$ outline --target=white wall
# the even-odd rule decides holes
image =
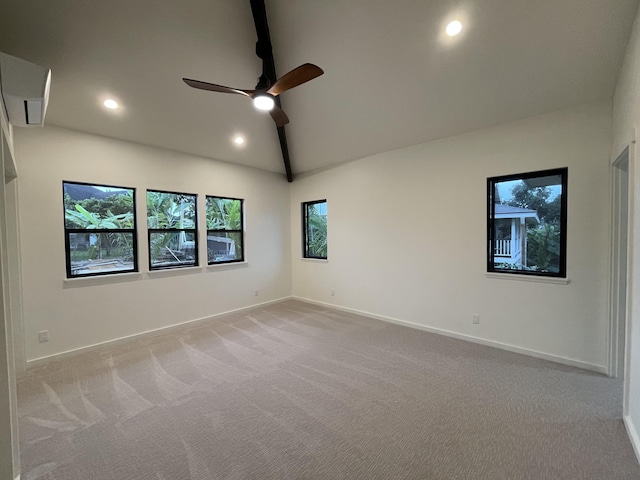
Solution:
[[[630,278],[628,303],[630,307],[630,320],[627,330],[627,368],[625,382],[625,422],[638,457],[640,461],[640,254],[640,248],[636,247],[640,236],[640,167],[635,133],[640,121],[640,12],[636,17],[614,98],[613,119],[613,148],[611,156],[613,162],[629,145],[631,222]]]
[[[27,359],[31,360],[107,341],[289,296],[291,291],[289,203],[289,186],[284,176],[168,151],[48,126],[43,129],[22,129],[15,131],[15,146],[18,163],[23,286],[24,333]],[[199,194],[199,216],[203,219],[205,194],[245,198],[246,235],[245,240],[246,264],[238,264],[166,271],[150,276],[148,270],[145,194],[147,188]],[[62,180],[107,184],[137,188],[139,264],[141,275],[114,276],[66,281],[63,225]],[[38,343],[37,331],[49,330],[49,343]],[[200,257],[206,259],[202,222],[200,228]],[[254,296],[254,289],[259,289],[259,297]]]
[[[597,370],[604,371],[607,363],[609,235],[609,160],[611,141],[611,104],[607,102],[575,108],[369,157],[293,181],[291,205],[293,290],[295,296],[449,332]],[[568,285],[486,278],[486,177],[568,166]],[[328,263],[301,259],[301,202],[325,198],[328,202]],[[480,325],[472,325],[472,314],[480,314]],[[335,297],[330,296],[330,289],[335,289]]]

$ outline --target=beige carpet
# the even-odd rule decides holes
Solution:
[[[609,480],[640,479],[640,470],[621,420],[621,382],[592,373],[295,301],[287,301],[156,336],[54,362],[30,371],[19,379],[19,409],[23,469],[22,480],[94,480],[327,479],[524,479]]]

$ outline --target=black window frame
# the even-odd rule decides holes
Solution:
[[[199,253],[198,230],[198,194],[192,193],[171,191],[155,189],[146,189],[145,199],[148,248],[149,271],[153,271],[175,269],[197,267],[199,266]],[[188,228],[149,228],[148,192],[182,196],[194,197],[194,227],[190,229]],[[170,265],[152,266],[151,236],[155,233],[166,233],[168,232],[192,232],[194,240],[194,258],[193,263],[178,264]]]
[[[316,200],[312,201],[302,202],[301,206],[302,210],[302,233],[303,243],[302,248],[303,258],[316,259],[320,259],[324,260],[328,259],[328,240],[327,243],[327,255],[323,256],[315,256],[309,254],[309,239],[308,216],[308,207],[318,204],[327,203],[326,198],[321,200]]]
[[[499,273],[539,277],[567,278],[567,215],[568,193],[568,167],[558,168],[492,177],[487,178],[487,273]],[[532,270],[495,268],[495,245],[494,241],[495,221],[495,184],[504,182],[518,180],[522,180],[549,176],[561,176],[560,225],[559,272],[544,272]]]
[[[66,275],[68,279],[122,274],[139,272],[137,236],[138,231],[137,224],[137,189],[133,187],[120,186],[67,180],[62,180],[62,203],[64,227],[65,245],[65,255]],[[132,191],[133,205],[132,209],[133,213],[133,228],[129,229],[107,229],[67,228],[65,201],[65,184],[79,185],[109,188],[120,190],[128,190]],[[133,267],[129,269],[102,272],[98,271],[90,273],[77,274],[73,274],[73,268],[71,260],[71,234],[100,234],[102,233],[132,233],[132,239]]]
[[[207,256],[207,261],[208,265],[214,265],[245,262],[244,222],[244,199],[240,198],[217,196],[219,195],[205,195],[205,223],[207,239],[207,247],[208,245],[208,238],[209,234],[222,233],[228,234],[229,233],[235,233],[240,235],[241,258],[232,260],[210,261],[208,253]],[[239,201],[240,203],[240,229],[209,229],[207,223],[207,216],[208,200],[209,198],[226,200]]]

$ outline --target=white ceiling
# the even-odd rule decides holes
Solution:
[[[282,105],[292,122],[286,128],[294,174],[316,170],[362,157],[612,96],[639,0],[631,0],[266,0],[277,73],[281,75],[307,61],[323,67],[325,75],[281,95]],[[245,97],[193,90],[182,83],[182,76],[239,88],[253,89],[261,72],[261,62],[255,55],[255,33],[249,0],[2,0],[0,19],[0,51],[52,68],[52,91],[46,123],[278,172],[285,172],[275,127],[269,115],[256,112]],[[447,22],[455,17],[464,23],[463,33],[451,40],[442,33]],[[100,102],[110,95],[124,107],[116,112],[105,111]],[[245,134],[248,143],[240,149],[230,142],[235,133]]]

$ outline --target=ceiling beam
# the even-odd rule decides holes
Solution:
[[[277,77],[272,49],[265,5],[264,0],[250,0],[251,8],[257,35],[256,52],[257,56],[263,60],[263,68],[261,82],[266,79],[269,85],[273,85],[276,81]],[[286,136],[285,126],[276,127],[281,148],[286,174],[288,182],[292,182],[293,178]],[[278,107],[281,107],[280,97],[276,97],[275,100]]]

